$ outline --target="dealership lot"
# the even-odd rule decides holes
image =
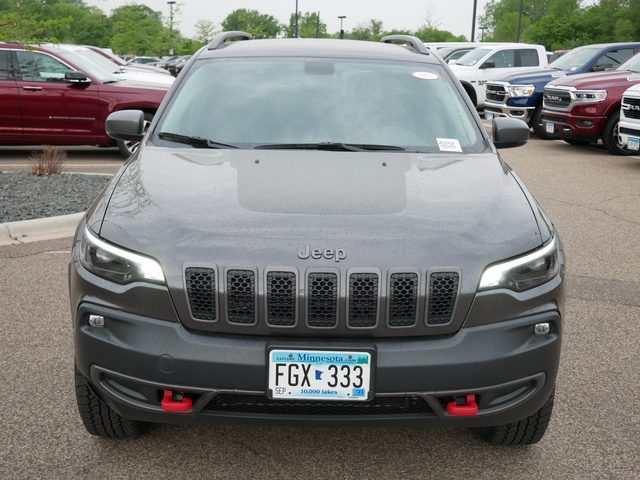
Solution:
[[[476,478],[480,479],[585,478],[627,479],[637,477],[640,430],[640,296],[640,213],[640,157],[614,157],[600,147],[575,148],[560,141],[546,142],[533,137],[526,147],[502,151],[503,156],[534,193],[561,233],[567,257],[567,301],[564,345],[554,413],[548,432],[538,445],[521,448],[499,448],[487,446],[466,430],[311,429],[215,426],[159,426],[137,441],[113,441],[88,436],[77,414],[73,383],[73,350],[66,278],[70,239],[0,247],[0,332],[2,336],[1,403],[0,421],[5,446],[0,453],[0,475],[7,478],[220,478],[347,478],[370,479],[403,478]],[[67,171],[114,172],[123,161],[117,149],[73,149],[69,150]],[[0,150],[0,170],[26,169],[31,146]]]

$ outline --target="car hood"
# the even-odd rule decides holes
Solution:
[[[616,86],[627,83],[631,85],[640,81],[640,73],[628,71],[607,71],[609,72],[579,74],[557,79],[547,85],[556,85],[571,86],[580,89],[592,89],[605,88],[608,86]]]
[[[204,261],[218,265],[293,266],[300,268],[331,265],[342,268],[378,268],[452,266],[468,271],[474,286],[486,264],[533,250],[547,240],[552,229],[526,189],[495,153],[473,155],[333,152],[290,150],[228,150],[170,149],[145,146],[121,171],[89,213],[88,226],[109,242],[156,257],[177,283],[184,264]],[[305,250],[333,251],[318,258],[303,258]],[[345,252],[344,258],[337,259],[337,249]]]
[[[548,81],[558,78],[561,78],[567,75],[571,75],[571,72],[547,68],[542,68],[535,70],[530,70],[525,73],[519,73],[497,78],[496,80],[508,82],[512,84],[535,84],[539,82]]]

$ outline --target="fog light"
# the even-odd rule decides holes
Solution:
[[[590,128],[594,126],[594,122],[589,120],[581,120],[576,122],[579,127],[586,128]]]
[[[99,315],[89,315],[89,317],[88,322],[90,326],[98,328],[103,328],[105,325],[105,319],[103,316]]]
[[[537,336],[541,336],[549,334],[551,330],[551,326],[550,323],[546,322],[544,323],[539,323],[534,326],[534,334]]]

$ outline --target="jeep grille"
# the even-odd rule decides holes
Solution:
[[[392,271],[385,275],[376,269],[350,270],[344,280],[346,284],[342,287],[341,272],[331,269],[326,271],[310,270],[303,277],[293,268],[268,269],[260,275],[257,269],[226,269],[223,273],[215,268],[190,267],[185,269],[185,289],[191,317],[197,321],[217,323],[216,331],[238,331],[224,325],[237,325],[241,327],[257,326],[256,334],[275,334],[274,329],[295,329],[295,333],[317,334],[323,330],[329,334],[332,329],[340,328],[350,330],[353,336],[360,330],[376,335],[376,329],[385,330],[389,334],[389,328],[402,329],[446,325],[452,321],[459,294],[460,276],[458,272],[431,271],[426,278],[427,285],[419,271]],[[424,329],[414,334],[426,334]]]

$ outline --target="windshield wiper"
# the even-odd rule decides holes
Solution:
[[[320,142],[318,143],[301,143],[279,144],[267,144],[254,146],[254,149],[290,149],[313,150],[347,151],[361,152],[370,151],[405,151],[403,147],[388,145],[364,144],[353,144],[337,142]]]
[[[190,136],[167,132],[161,132],[157,135],[160,139],[178,143],[184,143],[197,148],[241,148],[237,146],[229,144],[222,143],[201,137],[195,136]]]

